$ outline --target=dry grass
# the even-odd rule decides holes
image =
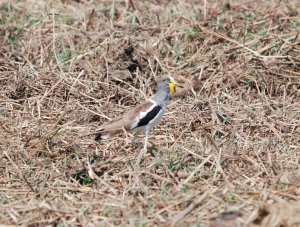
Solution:
[[[47,2],[28,0],[0,3],[0,83],[2,88],[0,92],[0,219],[2,224],[32,226],[171,226],[213,226],[268,225],[266,217],[270,218],[273,209],[263,208],[267,205],[283,203],[286,210],[290,201],[299,201],[300,105],[300,37],[299,0],[279,1],[206,1],[162,0],[140,1],[134,0],[120,1],[116,0],[98,1],[71,0]],[[150,152],[141,163],[141,188],[133,188],[133,164],[140,149],[130,145],[128,137],[120,136],[99,144],[95,143],[92,136],[83,136],[152,94],[156,79],[167,73],[184,79],[194,77],[196,81],[193,91],[173,98],[163,121],[150,135]],[[288,226],[300,222],[288,223],[279,215],[278,223]]]

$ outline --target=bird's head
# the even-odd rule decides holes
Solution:
[[[176,84],[177,84],[174,79],[170,76],[163,76],[165,77],[160,78],[157,83],[157,91],[162,90],[164,90],[168,92],[169,94],[169,92],[174,93],[176,92]]]

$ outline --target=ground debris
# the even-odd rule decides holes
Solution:
[[[299,217],[300,209],[300,202],[296,202],[290,201],[292,202],[279,202],[271,205],[267,205],[260,207],[257,211],[257,213],[250,226],[253,227],[258,226],[271,227],[276,226],[289,227],[296,226],[300,226],[300,215]]]
[[[171,226],[245,226],[249,225],[258,226],[277,224],[287,225],[297,223],[297,203],[300,199],[299,180],[300,114],[299,0],[279,1],[252,1],[160,0],[138,1],[95,0],[17,1],[3,0],[0,7],[0,221],[2,225],[41,226]],[[122,114],[154,94],[156,82],[163,75],[172,75],[178,81],[177,91],[171,98],[166,113],[161,122],[149,135],[150,151],[141,162],[140,189],[133,187],[133,165],[143,143],[144,135],[138,135],[134,144],[130,134],[125,133],[101,143],[94,142],[94,132],[101,125]]]

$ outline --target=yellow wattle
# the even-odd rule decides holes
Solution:
[[[169,86],[170,88],[171,93],[175,93],[176,92],[176,88],[174,83],[170,82]]]

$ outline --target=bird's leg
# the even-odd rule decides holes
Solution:
[[[139,178],[140,172],[139,174],[140,167],[140,163],[143,156],[144,155],[147,153],[147,149],[148,137],[148,132],[146,132],[145,140],[144,144],[144,148],[141,150],[138,156],[135,166],[135,175],[134,184],[137,185],[139,180]]]
[[[143,148],[144,152],[144,156],[147,152],[148,138],[148,133],[146,133],[144,145],[144,150]]]
[[[140,147],[139,146],[139,145],[136,141],[136,137],[135,136],[136,135],[132,136],[131,141],[132,146],[136,148]]]
[[[145,155],[147,153],[147,149],[148,137],[148,133],[146,133],[144,145],[144,147],[140,152],[137,159],[135,167],[138,168],[140,167],[140,162],[144,154]]]
[[[128,138],[128,134],[129,134],[123,126],[122,129],[123,133],[124,131],[125,137],[125,146],[128,146],[129,145]]]

